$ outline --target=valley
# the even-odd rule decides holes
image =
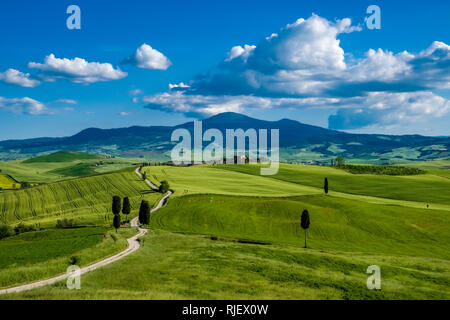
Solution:
[[[158,187],[163,181],[167,181],[174,193],[165,206],[151,215],[148,233],[140,239],[141,248],[125,258],[83,275],[81,290],[68,290],[64,281],[20,293],[1,295],[0,299],[450,299],[450,235],[448,159],[417,164],[425,173],[402,176],[375,174],[354,174],[340,168],[282,163],[277,176],[259,176],[260,165],[204,165],[181,167],[154,164],[144,166],[141,171],[150,182]],[[13,227],[23,225],[31,226],[36,230],[4,238],[0,242],[4,257],[0,266],[0,287],[5,288],[54,276],[64,272],[72,255],[78,257],[83,267],[125,249],[127,239],[137,231],[127,225],[122,226],[117,236],[112,228],[111,196],[129,197],[132,208],[130,218],[137,216],[140,202],[145,199],[154,207],[163,196],[135,174],[135,165],[110,172],[52,179],[48,182],[35,180],[37,185],[24,189],[0,192],[1,222]],[[40,162],[33,159],[15,163],[16,172],[26,172],[31,164],[42,171],[73,166],[73,161],[98,161],[98,159],[75,159],[61,155],[47,157],[48,162]],[[379,265],[382,271],[382,290],[367,290],[365,269],[372,264]],[[308,249],[303,248],[304,233],[300,225],[300,216],[303,209],[310,211],[311,224],[308,234]],[[64,218],[76,221],[77,229],[56,229],[56,221]],[[329,193],[324,195],[323,180],[326,176],[329,181]],[[115,163],[132,163],[128,159],[114,158]],[[11,163],[0,163],[0,167],[11,168]],[[141,275],[139,282],[133,280],[136,272]]]

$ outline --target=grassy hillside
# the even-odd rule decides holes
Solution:
[[[64,151],[62,152],[58,152],[47,155],[31,158],[23,161],[23,163],[32,163],[53,162],[71,162],[76,160],[99,159],[100,157],[96,155],[88,154],[77,152],[68,151]]]
[[[278,174],[268,177],[274,180],[280,180],[302,185],[323,188],[324,178],[328,177],[330,190],[345,193],[411,201],[417,201],[425,203],[439,203],[449,205],[450,201],[448,194],[448,190],[450,190],[450,180],[444,177],[431,174],[425,174],[410,176],[392,176],[365,174],[361,174],[355,175],[339,169],[327,167],[303,165],[280,164],[280,168]],[[253,176],[259,176],[260,172],[259,165],[220,165],[212,168],[243,173]]]
[[[57,158],[56,154],[45,156],[40,158],[61,160],[54,162],[50,161],[40,162],[39,158],[34,158],[23,161],[4,162],[0,162],[0,170],[5,173],[11,176],[18,181],[24,181],[34,183],[47,183],[94,174],[110,172],[120,170],[126,168],[133,167],[137,160],[116,158],[110,159],[102,159],[91,155],[79,154],[81,158],[86,155],[86,159],[80,159],[75,156],[73,157],[64,153],[66,156]]]
[[[165,208],[151,215],[151,231],[141,240],[142,248],[124,259],[83,276],[82,290],[68,291],[64,282],[23,293],[0,297],[4,299],[28,298],[33,299],[450,299],[450,235],[448,211],[439,211],[434,201],[430,209],[424,209],[427,202],[421,202],[426,196],[445,207],[448,203],[448,179],[431,174],[409,177],[373,175],[356,175],[340,170],[315,166],[282,165],[279,174],[273,177],[261,177],[256,166],[233,166],[160,167],[152,166],[143,169],[155,184],[167,179],[175,193]],[[129,170],[121,172],[66,181],[31,189],[0,194],[0,201],[6,194],[19,196],[11,202],[25,207],[28,201],[43,209],[37,212],[37,222],[54,223],[59,211],[69,217],[77,215],[92,223],[104,224],[105,211],[109,212],[111,194],[132,194],[133,209],[137,209],[137,200],[147,196],[155,202],[159,194],[147,193],[148,187]],[[382,268],[382,291],[375,291],[366,289],[367,267],[375,264]],[[304,233],[300,226],[300,213],[305,208],[310,211],[309,249],[302,249]],[[41,197],[19,193],[40,189],[53,204],[49,205],[39,202]],[[323,195],[323,178],[329,177],[331,193],[327,196]],[[12,221],[17,221],[16,213],[22,210],[10,210],[6,217]],[[51,197],[51,186],[59,186],[55,190],[54,202]],[[64,203],[69,206],[58,211],[57,207]]]
[[[23,221],[29,223],[41,223],[41,225],[54,225],[57,219],[64,218],[75,218],[80,224],[97,224],[109,221],[111,210],[111,200],[114,195],[130,197],[132,208],[137,209],[140,201],[145,198],[154,204],[161,195],[150,190],[147,185],[134,174],[133,169],[119,172],[58,182],[18,191],[7,191],[0,194],[0,221],[11,224],[15,224]]]
[[[223,239],[214,241],[204,236],[178,234],[155,230],[145,236],[142,242],[143,246],[139,251],[117,262],[83,276],[82,290],[68,290],[63,282],[50,286],[18,294],[0,296],[0,299],[149,299],[404,299],[450,299],[449,288],[449,265],[447,260],[427,259],[416,257],[377,255],[369,255],[365,253],[356,253],[348,254],[311,249],[307,250],[293,246],[244,244]],[[366,286],[367,277],[366,270],[368,265],[378,264],[382,271],[382,291],[368,290]]]
[[[450,250],[447,245],[450,241],[450,215],[446,212],[422,209],[407,209],[396,206],[378,205],[321,195],[284,198],[259,198],[210,195],[193,195],[174,199],[164,208],[152,215],[151,226],[155,228],[178,232],[212,235],[280,244],[303,246],[304,232],[300,225],[300,216],[304,208],[310,211],[311,225],[309,232],[309,243],[312,248],[324,250],[364,252],[374,254],[411,255],[444,259],[450,259]]]
[[[122,250],[128,246],[126,239],[136,233],[135,229],[127,228],[122,228],[117,235],[110,227],[88,227],[72,229],[50,229],[42,231],[26,233],[0,240],[0,288],[23,284],[61,274],[66,272],[71,256],[77,256],[77,266],[86,266]],[[114,233],[114,238],[110,236]]]
[[[20,183],[15,180],[10,176],[5,174],[1,174],[0,172],[0,189],[16,189],[20,188]]]
[[[143,171],[147,173],[147,177],[158,185],[160,181],[168,180],[171,188],[175,190],[175,197],[190,194],[218,194],[235,195],[258,196],[289,196],[305,194],[318,194],[322,191],[307,186],[297,185],[287,182],[268,179],[260,176],[250,176],[236,172],[223,170],[217,170],[207,166],[180,167],[160,166],[143,167]]]

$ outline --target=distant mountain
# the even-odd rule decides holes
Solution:
[[[330,159],[340,155],[357,162],[378,163],[399,163],[411,161],[445,158],[450,156],[450,137],[428,137],[417,135],[405,135],[401,136],[372,134],[351,134],[327,129],[302,123],[287,119],[276,121],[268,121],[256,119],[240,114],[228,112],[213,116],[202,121],[203,131],[212,128],[220,129],[225,136],[225,129],[280,129],[280,144],[282,160],[298,162],[328,163]],[[157,161],[169,160],[170,151],[174,144],[170,141],[172,132],[176,129],[183,128],[193,132],[193,122],[188,122],[174,127],[166,126],[135,126],[127,128],[107,129],[89,128],[69,137],[0,141],[0,160],[12,160],[26,158],[59,151],[76,151],[127,157],[139,157]]]

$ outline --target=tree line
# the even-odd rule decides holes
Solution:
[[[130,201],[128,197],[124,197],[122,204],[121,198],[118,196],[113,196],[112,201],[112,212],[114,216],[113,219],[113,224],[117,234],[122,222],[120,214],[124,214],[126,217],[126,223],[130,222],[129,221],[128,216],[131,212],[131,206]],[[145,225],[150,225],[150,219],[151,207],[148,201],[142,199],[140,206],[138,218],[140,224]],[[163,194],[167,193],[170,189],[169,183],[166,181],[162,181],[160,186],[159,191]],[[144,180],[146,179],[145,172],[143,175]]]

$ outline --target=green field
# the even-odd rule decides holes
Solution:
[[[324,178],[328,177],[330,190],[350,194],[362,195],[383,198],[401,200],[420,202],[431,204],[435,203],[438,204],[450,205],[450,199],[449,193],[450,187],[450,180],[444,177],[429,173],[425,174],[409,176],[394,176],[363,174],[352,174],[342,170],[329,167],[300,165],[280,164],[280,168],[278,174],[268,177],[273,180],[278,180],[290,182],[304,186],[310,186],[318,188],[323,188]],[[243,173],[254,176],[259,176],[260,172],[260,165],[220,165],[213,168],[235,172]]]
[[[1,174],[0,172],[0,189],[19,189],[20,187],[20,183],[15,180],[10,176],[5,174]]]
[[[166,179],[175,193],[166,206],[151,216],[151,232],[141,240],[142,248],[137,252],[117,262],[83,276],[82,290],[68,291],[63,282],[27,292],[0,297],[4,299],[275,299],[450,299],[450,200],[448,196],[450,181],[443,175],[434,174],[431,170],[449,171],[441,168],[423,168],[429,173],[412,176],[393,176],[362,174],[355,175],[342,170],[326,167],[282,164],[276,176],[260,177],[258,165],[194,166],[190,167],[149,166],[142,169],[156,185]],[[49,225],[59,216],[79,218],[86,223],[101,225],[109,223],[104,218],[114,194],[131,196],[135,216],[139,200],[145,198],[155,203],[161,195],[153,192],[129,169],[113,173],[64,181],[24,190],[0,193],[0,205],[6,202],[3,218],[9,223],[16,223],[22,219]],[[382,291],[368,290],[366,269],[370,265],[380,265],[382,275]],[[308,209],[311,217],[307,249],[303,249],[304,233],[299,224],[302,209]],[[323,182],[325,175],[330,180],[330,195],[323,195]],[[16,216],[15,212],[27,212],[35,209],[35,215]],[[39,196],[34,192],[43,192],[45,197]]]
[[[306,250],[297,246],[244,244],[224,239],[214,241],[204,236],[180,234],[157,230],[145,236],[142,249],[118,262],[82,276],[82,290],[68,290],[62,282],[54,285],[18,294],[0,296],[0,299],[173,299],[355,299],[450,299],[449,290],[449,261],[403,256],[369,255],[362,253],[346,254],[332,251],[314,250]],[[382,271],[382,291],[366,289],[367,265],[379,264]]]
[[[312,223],[309,238],[311,247],[320,250],[363,252],[370,254],[415,255],[450,260],[450,251],[448,247],[450,240],[450,215],[445,211],[441,211],[411,208],[407,210],[398,206],[378,205],[321,195],[293,197],[289,198],[266,198],[194,195],[171,200],[167,206],[154,214],[151,221],[151,226],[156,229],[161,229],[177,232],[212,235],[242,239],[247,239],[276,244],[302,245],[304,233],[300,226],[300,216],[304,208],[309,210]]]
[[[127,248],[126,238],[130,237],[135,231],[129,228],[123,229],[119,234],[115,235],[116,241],[111,236],[111,229],[106,227],[88,227],[72,229],[52,229],[26,233],[0,240],[0,288],[32,282],[65,273],[70,261],[70,257],[75,256],[79,258],[77,265],[81,267],[88,265]]]
[[[47,155],[31,158],[23,161],[24,164],[35,163],[45,163],[69,162],[78,160],[97,159],[101,159],[101,157],[94,155],[77,152],[67,151],[69,152],[58,152]]]
[[[28,189],[0,193],[0,221],[9,224],[16,224],[20,222],[31,224],[38,224],[42,227],[54,226],[57,219],[65,218],[74,219],[81,225],[94,225],[110,223],[111,213],[111,200],[114,195],[130,198],[132,209],[137,210],[141,200],[149,200],[151,204],[158,201],[160,194],[149,190],[148,186],[136,176],[132,169],[118,172],[52,183]]]
[[[160,181],[168,180],[172,189],[175,190],[175,197],[192,194],[215,194],[234,195],[257,196],[291,196],[305,194],[318,194],[323,191],[306,186],[298,185],[282,181],[268,179],[260,176],[256,176],[250,177],[237,172],[222,170],[217,170],[208,166],[179,167],[163,166],[151,166],[144,167],[142,171],[147,173],[148,178],[158,185]]]
[[[5,162],[0,162],[0,170],[4,173],[9,175],[19,182],[39,183],[47,183],[76,178],[91,175],[115,171],[135,166],[136,160],[132,159],[112,158],[107,158],[88,154],[72,152],[60,152],[52,154],[24,160]]]

